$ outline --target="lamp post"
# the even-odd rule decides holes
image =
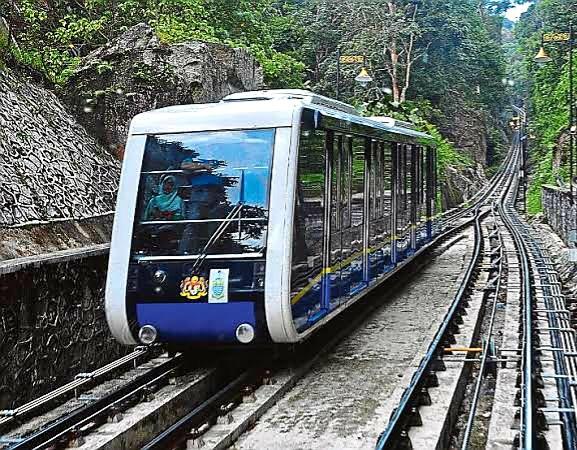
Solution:
[[[556,32],[543,34],[542,39],[541,46],[534,60],[537,64],[542,65],[549,63],[553,60],[547,53],[545,49],[545,42],[552,43],[567,42],[569,46],[569,173],[570,196],[572,203],[576,202],[573,195],[573,164],[574,142],[575,132],[574,134],[575,125],[574,121],[575,117],[574,103],[573,70],[573,43],[574,35],[572,21],[569,24],[569,32]]]

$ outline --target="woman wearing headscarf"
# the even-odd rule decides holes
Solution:
[[[183,220],[183,202],[176,188],[176,178],[170,175],[162,178],[159,187],[159,191],[160,193],[151,199],[145,211],[144,220]]]

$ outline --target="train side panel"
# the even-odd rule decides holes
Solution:
[[[396,266],[409,259],[432,239],[432,219],[434,203],[433,149],[424,147],[417,142],[392,142],[378,137],[344,132],[326,127],[317,127],[318,119],[307,120],[306,115],[316,113],[304,110],[298,137],[295,166],[295,174],[290,284],[290,302],[293,326],[298,338],[285,335],[282,342],[295,342],[304,338],[336,314],[361,297],[384,278]],[[290,327],[285,317],[285,330]]]

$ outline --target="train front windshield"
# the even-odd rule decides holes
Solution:
[[[151,135],[147,138],[140,180],[132,249],[133,257],[238,254],[248,254],[261,253],[265,247],[269,202],[270,170],[274,140],[274,129],[203,132],[180,134]]]

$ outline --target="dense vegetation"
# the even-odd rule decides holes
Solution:
[[[264,67],[266,85],[273,87],[305,87],[330,96],[336,96],[337,53],[366,55],[367,68],[375,80],[365,90],[353,81],[361,65],[344,65],[341,71],[341,99],[351,102],[371,114],[385,114],[415,121],[435,136],[441,148],[441,164],[457,166],[472,165],[472,158],[458,153],[453,145],[439,133],[449,129],[456,120],[469,114],[479,118],[490,147],[497,156],[503,143],[498,131],[504,120],[503,112],[508,101],[501,81],[506,71],[501,45],[502,13],[509,5],[509,0],[74,0],[0,0],[0,10],[8,22],[19,46],[0,45],[0,58],[34,69],[52,84],[63,84],[87,53],[109,41],[134,24],[146,22],[153,26],[162,41],[170,43],[194,39],[224,43],[249,49]],[[467,123],[462,123],[457,133],[467,133]]]
[[[352,81],[359,70],[359,65],[348,65],[341,68],[341,95],[345,100],[364,107],[368,113],[387,115],[416,122],[439,138],[442,149],[440,163],[444,165],[472,166],[472,159],[458,153],[450,142],[440,136],[432,123],[445,130],[455,123],[456,115],[466,115],[465,111],[477,112],[485,123],[489,146],[502,153],[502,144],[496,131],[507,101],[502,80],[506,71],[501,46],[502,11],[508,6],[508,2],[460,0],[385,1],[381,0],[314,0],[297,2],[301,7],[295,8],[298,23],[302,25],[303,32],[296,34],[291,52],[307,66],[307,83],[319,92],[332,96],[336,96],[337,53],[366,55],[368,68],[375,81],[365,90]],[[467,133],[467,123],[457,132]]]
[[[568,182],[568,142],[569,120],[568,103],[569,81],[568,48],[566,43],[545,44],[545,49],[553,61],[542,67],[536,64],[533,59],[539,49],[542,33],[554,31],[568,31],[570,21],[577,25],[577,3],[573,0],[536,0],[522,17],[515,31],[516,42],[515,49],[517,56],[512,67],[513,75],[520,81],[518,94],[521,99],[527,99],[530,110],[531,154],[532,175],[528,193],[528,209],[531,214],[541,211],[541,186],[548,183],[556,184],[562,180]]]
[[[83,0],[76,1],[62,0],[0,0],[0,11],[4,11],[19,45],[19,50],[14,52],[17,59],[43,73],[54,83],[63,83],[78,64],[81,57],[120,34],[129,27],[141,22],[147,22],[154,28],[162,41],[171,43],[194,39],[221,43],[249,48],[262,64],[269,83],[273,86],[297,85],[301,83],[303,65],[288,54],[277,51],[276,45],[292,27],[292,17],[285,14],[283,5],[270,0]]]

